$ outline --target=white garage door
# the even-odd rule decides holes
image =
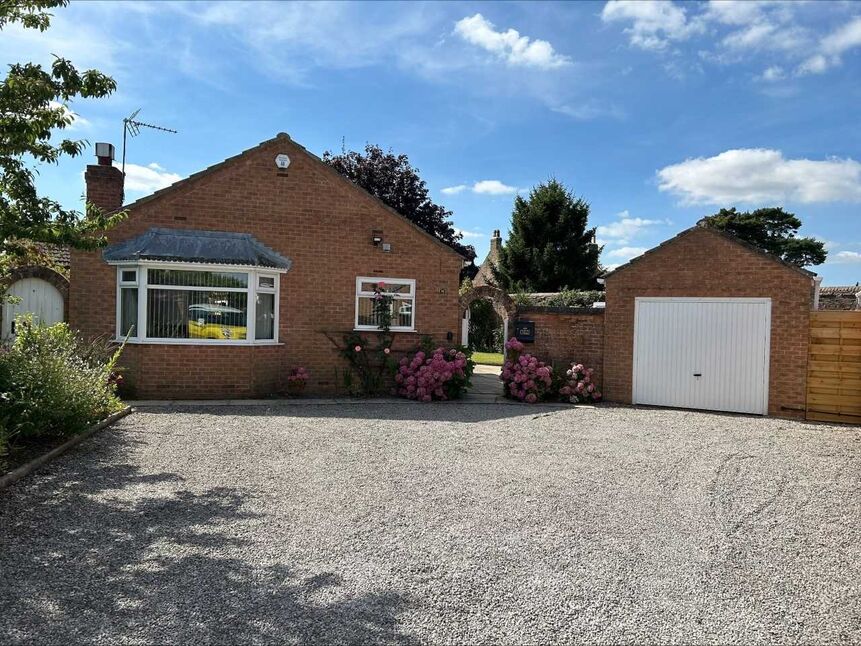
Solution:
[[[766,414],[768,405],[768,370],[770,351],[770,299],[744,298],[636,298],[635,305],[633,403],[758,414]]]
[[[36,320],[45,325],[50,325],[64,320],[64,302],[62,294],[52,285],[46,281],[39,278],[24,278],[13,283],[8,290],[8,294],[16,298],[16,303],[7,303],[3,304],[2,329],[0,335],[4,341],[14,336],[14,320],[16,316],[23,314],[32,314]]]

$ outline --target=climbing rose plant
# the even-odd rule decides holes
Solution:
[[[602,395],[593,381],[594,370],[583,366],[583,364],[572,364],[566,373],[566,380],[559,391],[561,398],[572,403],[584,403],[598,401],[601,399]]]
[[[430,352],[419,350],[411,357],[401,358],[395,377],[397,394],[405,398],[426,402],[461,398],[470,385],[470,379],[474,364],[465,353],[455,348],[448,349],[440,347]]]
[[[500,378],[504,385],[504,392],[507,397],[528,403],[535,403],[547,397],[552,391],[553,380],[552,373],[552,368],[529,353],[524,353],[525,345],[515,338],[511,338],[506,344],[506,348],[509,352],[509,359],[504,363]]]

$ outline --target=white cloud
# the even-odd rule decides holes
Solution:
[[[625,262],[646,252],[649,249],[645,247],[636,247],[627,246],[608,251],[606,249],[603,254],[606,257]]]
[[[602,240],[607,239],[619,244],[625,244],[632,238],[642,233],[649,228],[657,225],[670,224],[669,220],[657,220],[630,217],[629,211],[625,210],[616,215],[620,218],[616,221],[606,225],[601,225],[597,227],[596,235]]]
[[[146,166],[126,163],[125,170],[125,189],[129,191],[143,193],[150,193],[168,186],[182,179],[181,175],[169,172],[157,163],[152,163]],[[119,167],[119,164],[115,163],[115,166]]]
[[[841,251],[834,254],[829,255],[828,260],[829,263],[847,264],[856,264],[861,263],[861,253],[852,251]]]
[[[479,12],[474,15],[461,19],[455,25],[455,33],[468,42],[485,50],[511,65],[549,69],[559,68],[571,63],[569,58],[556,52],[548,41],[521,36],[517,30],[497,31],[493,23],[484,18]]]
[[[498,180],[483,180],[475,183],[472,188],[472,192],[479,194],[499,195],[512,194],[516,193],[518,190],[516,187],[507,185]]]
[[[656,50],[665,50],[671,41],[683,40],[703,30],[703,24],[697,20],[689,21],[685,9],[673,3],[660,0],[609,0],[602,10],[601,17],[603,22],[623,22],[632,25],[624,30],[629,36],[631,44],[643,49]]]
[[[785,73],[782,67],[776,65],[772,65],[765,69],[762,74],[759,78],[767,82],[774,82],[779,81],[785,78]]]
[[[801,75],[824,73],[827,69],[840,65],[842,61],[842,54],[850,50],[861,46],[861,16],[857,16],[849,22],[822,38],[819,45],[819,53],[813,55],[806,59],[797,69],[797,73]]]
[[[507,185],[500,181],[494,179],[492,180],[483,180],[475,182],[472,186],[465,184],[460,184],[448,187],[442,188],[441,193],[448,195],[456,195],[465,191],[469,191],[476,194],[489,195],[504,195],[517,193],[520,189],[516,187]]]
[[[625,113],[618,106],[612,105],[602,105],[593,101],[589,101],[579,105],[560,105],[550,108],[554,112],[565,115],[579,121],[587,121],[605,117],[617,119],[621,119],[625,117]]]
[[[842,201],[861,201],[861,163],[852,159],[829,158],[825,160],[785,159],[780,151],[765,149],[731,149],[712,157],[691,159],[660,169],[657,173],[660,190],[680,195],[685,203],[730,204],[737,202],[749,203],[783,201],[792,201],[804,203]]]
[[[479,231],[473,231],[462,229],[455,227],[455,232],[462,235],[464,239],[472,239],[485,238],[487,235]]]
[[[724,24],[731,25],[747,25],[760,19],[762,14],[761,9],[762,3],[751,0],[710,0],[707,11],[707,14],[709,18]]]

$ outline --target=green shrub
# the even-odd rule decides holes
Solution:
[[[115,392],[115,380],[112,373],[121,349],[106,342],[84,343],[63,323],[47,326],[34,325],[31,319],[20,317],[17,322],[18,334],[12,346],[0,353],[0,448],[20,442],[47,441],[80,432],[93,423],[122,408],[122,404]]]
[[[547,305],[554,307],[591,307],[595,302],[602,301],[604,297],[604,292],[596,290],[564,290],[552,296],[547,300]]]

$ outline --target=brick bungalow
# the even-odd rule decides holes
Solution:
[[[109,211],[125,208],[129,215],[123,223],[108,232],[109,246],[100,252],[71,252],[69,323],[88,337],[130,338],[122,359],[126,380],[137,398],[214,398],[260,396],[277,391],[291,368],[303,366],[310,371],[309,393],[338,392],[346,363],[333,342],[354,329],[373,336],[376,326],[371,305],[372,287],[382,281],[394,295],[395,349],[413,347],[424,334],[442,343],[455,343],[461,326],[457,292],[463,257],[342,176],[284,133],[123,208],[123,175],[106,155],[86,170],[87,200]]]

